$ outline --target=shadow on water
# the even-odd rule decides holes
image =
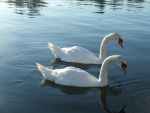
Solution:
[[[87,70],[91,67],[95,67],[99,69],[101,68],[101,63],[100,65],[94,64],[86,64],[74,63],[61,61],[61,60],[62,59],[54,58],[51,62],[50,64],[52,69],[59,68],[63,68],[69,66],[71,66],[79,68],[85,70]]]
[[[57,84],[54,83],[54,82],[44,79],[43,79],[40,84],[39,86],[41,87],[48,86],[55,88],[57,88],[63,93],[67,95],[78,95],[85,94],[90,90],[95,88],[89,88],[91,87],[85,88],[77,87],[69,86],[65,86]],[[111,110],[107,107],[107,94],[110,93],[110,88],[109,86],[106,86],[97,88],[94,89],[98,89],[99,93],[99,98],[100,106],[108,113],[125,113],[125,105],[121,108],[115,112]]]
[[[61,92],[67,95],[75,95],[86,94],[88,91],[89,90],[93,88],[84,88],[69,86],[65,86],[57,84],[56,84],[52,81],[51,81],[44,79],[43,79],[40,84],[39,86],[41,87],[45,86],[49,86],[54,88],[58,88]]]

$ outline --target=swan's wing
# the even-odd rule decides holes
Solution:
[[[48,41],[48,46],[50,50],[51,50],[55,57],[56,58],[61,58],[62,55],[63,57],[63,51],[62,53],[61,48],[49,42]]]
[[[39,71],[41,72],[44,78],[50,80],[51,81],[55,81],[56,78],[59,71],[57,70],[53,70],[49,69],[42,65],[38,63],[36,63],[37,66]]]
[[[65,68],[60,71],[59,70],[58,77],[55,82],[57,84],[70,86],[85,87],[92,87],[97,86],[98,82],[98,79],[87,72],[78,68],[72,67],[69,67]]]
[[[90,51],[89,50],[79,46],[75,46],[67,48],[62,48],[62,50],[65,54],[65,56],[63,56],[60,58],[64,61],[72,62],[83,63],[91,63],[96,62],[97,64],[98,60],[98,57],[96,56]]]

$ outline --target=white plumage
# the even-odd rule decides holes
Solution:
[[[53,81],[57,84],[68,86],[85,87],[100,87],[108,85],[107,68],[110,61],[116,61],[121,67],[123,62],[125,65],[125,60],[119,55],[113,55],[108,57],[104,60],[104,61],[102,65],[100,70],[99,79],[85,71],[75,67],[68,67],[61,69],[49,69],[45,67],[38,63],[37,62],[37,66],[40,72],[41,72],[45,79],[52,81]],[[125,69],[126,67],[122,68],[125,70],[123,70],[126,74]]]
[[[99,57],[98,57],[92,53],[92,52],[85,48],[79,46],[67,47],[61,48],[49,42],[48,45],[48,46],[52,52],[54,54],[55,58],[59,58],[63,61],[70,62],[80,63],[87,64],[102,64],[102,63],[106,57],[106,45],[109,40],[113,40],[119,43],[121,47],[123,47],[122,42],[123,42],[122,38],[119,34],[115,33],[111,33],[104,37],[104,39],[102,41],[100,48],[100,52]]]

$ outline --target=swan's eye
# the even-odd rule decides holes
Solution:
[[[123,41],[120,37],[118,43],[121,43],[119,42],[123,43]]]
[[[122,63],[121,67],[125,67],[126,69],[127,65],[126,64],[122,62]]]

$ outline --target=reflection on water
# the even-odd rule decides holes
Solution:
[[[105,7],[109,7],[111,9],[115,11],[116,10],[123,10],[123,8],[126,4],[127,7],[126,10],[129,11],[135,11],[145,7],[143,6],[142,2],[144,2],[144,0],[126,0],[128,1],[124,0],[113,0],[109,1],[105,0],[94,0],[100,5],[95,5],[98,6],[100,9],[100,11],[95,13],[103,13],[101,14],[105,13]]]
[[[105,13],[105,7],[110,7],[110,9],[114,10],[118,10],[122,9],[123,4],[123,0],[114,0],[110,1],[102,0],[94,0],[100,5],[95,5],[98,6],[100,9],[100,11],[95,13],[103,13],[101,14]]]
[[[89,87],[90,88],[75,87],[69,86],[65,86],[57,84],[54,83],[54,82],[44,79],[43,79],[40,84],[40,87],[47,86],[58,88],[62,93],[69,95],[77,95],[86,94],[90,89],[94,89],[95,88],[91,88]],[[99,94],[100,104],[102,106],[106,106],[107,104],[106,97],[107,99],[107,94],[109,86],[106,86],[97,88],[99,90]]]
[[[42,0],[9,0],[5,3],[7,3],[12,6],[13,5],[16,7],[15,12],[16,14],[27,15],[31,17],[42,15],[40,12],[41,8],[42,7],[46,7],[46,5],[47,3]]]
[[[125,111],[126,105],[125,105],[117,111],[115,111],[111,112],[108,108],[109,107],[104,107],[107,113],[125,113]]]
[[[144,8],[143,4],[142,3],[146,2],[143,0],[92,0],[93,1],[91,4],[91,0],[79,0],[80,1],[76,0],[79,1],[75,4],[80,5],[92,5],[98,7],[99,7],[99,11],[94,12],[97,13],[104,14],[106,9],[107,8],[111,9],[115,11],[116,10],[122,10],[125,5],[127,6],[126,10],[129,11],[135,11],[135,12],[140,9]],[[28,15],[30,17],[34,17],[38,16],[43,15],[40,11],[42,10],[42,7],[46,7],[48,3],[43,0],[7,0],[6,3],[7,3],[11,6],[15,6],[16,7],[15,12],[17,14],[24,15]],[[67,0],[63,0],[57,3],[51,3],[54,4],[57,6],[61,6],[62,3],[66,1]],[[88,2],[89,2],[89,4],[85,4],[85,1]],[[94,1],[97,4],[93,4]],[[67,3],[73,2],[71,1]],[[14,7],[10,7],[8,8],[12,8]],[[73,5],[72,3],[71,5]]]
[[[81,88],[79,87],[65,86],[57,84],[54,83],[54,82],[44,79],[43,79],[40,84],[40,87],[47,86],[58,88],[62,93],[69,95],[73,95],[86,94],[88,91],[89,90],[93,88]]]
[[[39,86],[41,87],[48,86],[55,88],[57,88],[63,93],[67,95],[79,95],[89,93],[87,92],[91,89],[95,89],[93,88],[83,88],[79,87],[65,86],[57,84],[54,83],[54,82],[44,79],[43,79],[40,84]],[[121,113],[125,113],[125,105],[121,108],[115,112],[114,111],[115,110],[111,110],[108,108],[107,103],[107,93],[110,93],[110,88],[109,86],[105,86],[103,87],[95,88],[98,89],[99,93],[99,99],[100,107],[104,108],[107,113],[112,113],[112,112],[113,111],[113,113]]]
[[[99,11],[95,12],[96,13],[104,14],[105,12],[106,7],[108,7],[110,9],[115,10],[113,11],[118,10],[122,10],[125,5],[129,6],[125,9],[128,11],[135,11],[139,9],[144,8],[143,4],[142,3],[146,2],[143,0],[91,0],[96,2],[96,5],[95,6],[99,7]],[[82,1],[84,1],[84,0],[81,1],[81,2],[77,4],[82,5],[86,5],[81,3],[83,2]],[[92,1],[90,0],[86,0],[87,1]]]

